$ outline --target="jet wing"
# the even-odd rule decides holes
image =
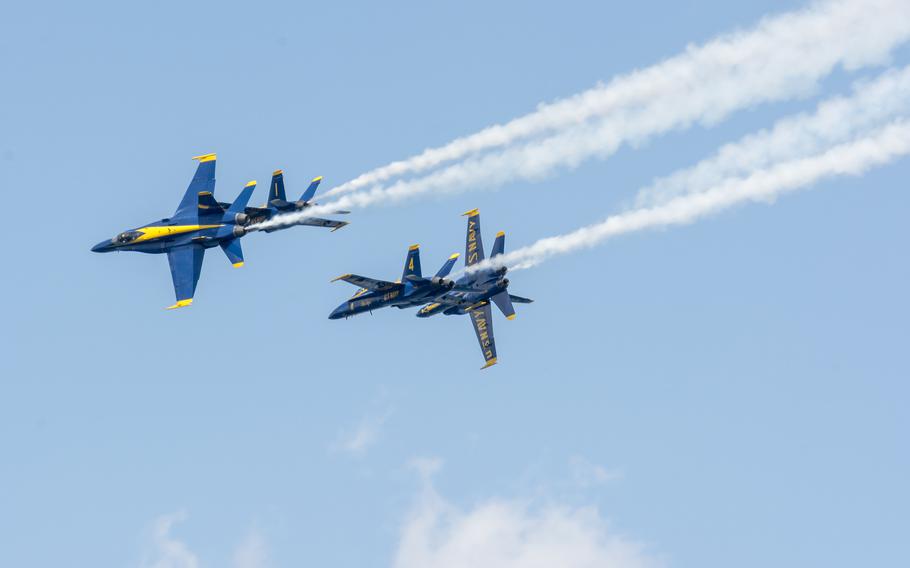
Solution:
[[[172,249],[167,253],[176,297],[176,303],[167,309],[174,309],[192,304],[194,294],[201,271],[204,255],[204,247],[197,245],[191,244]]]
[[[201,202],[197,200],[200,193],[208,192],[210,194],[214,191],[215,183],[215,176],[216,154],[208,154],[192,158],[199,161],[196,172],[187,189],[173,217],[191,215],[195,215],[197,211],[197,207]]]
[[[295,224],[300,225],[323,227],[331,227],[333,231],[341,228],[350,223],[343,221],[338,221],[313,217],[308,217]]]
[[[352,274],[346,274],[333,279],[333,283],[335,281],[341,280],[365,289],[376,292],[383,292],[397,288],[401,284],[379,280]]]
[[[496,350],[492,326],[492,315],[490,303],[487,303],[481,307],[476,308],[467,312],[471,320],[482,352],[486,363],[482,369],[484,369],[496,364],[497,360]]]

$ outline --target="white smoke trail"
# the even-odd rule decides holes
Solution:
[[[412,157],[372,170],[325,193],[330,197],[372,186],[398,176],[421,172],[481,151],[508,146],[520,140],[584,127],[586,123],[602,121],[628,129],[610,133],[619,142],[636,140],[698,121],[712,123],[738,109],[804,94],[839,64],[849,70],[884,61],[894,47],[906,41],[910,35],[910,3],[905,0],[828,0],[800,10],[765,19],[751,30],[725,35],[698,47],[688,46],[685,52],[653,66],[615,78],[611,82],[554,103],[542,105],[533,112],[502,125],[495,125]],[[470,175],[474,170],[442,172],[442,178],[417,184],[426,188],[457,188],[483,180]],[[596,153],[609,153],[596,144],[586,154],[575,152],[562,163],[568,166]],[[407,191],[401,187],[389,191],[394,195]],[[493,172],[494,178],[511,177]]]
[[[721,147],[715,155],[698,163],[693,167],[677,171],[669,176],[657,179],[653,184],[638,193],[636,203],[639,207],[657,205],[683,194],[700,192],[720,184],[724,179],[747,174],[778,162],[811,155],[836,144],[848,141],[860,134],[881,126],[897,117],[910,115],[910,66],[897,70],[891,70],[870,81],[863,81],[855,84],[851,95],[834,97],[821,102],[812,114],[804,113],[780,120],[770,128]]]
[[[648,229],[687,224],[738,204],[751,201],[773,202],[778,195],[800,189],[826,178],[845,175],[859,175],[873,167],[883,165],[910,153],[910,121],[901,120],[874,130],[867,135],[807,157],[781,162],[743,177],[729,178],[702,192],[676,197],[661,205],[636,209],[608,217],[605,221],[566,234],[542,239],[528,246],[473,266],[472,270],[493,266],[507,266],[515,270],[532,267],[551,257],[594,246],[612,237]]]
[[[883,124],[895,117],[910,114],[910,66],[901,69],[888,71],[874,80],[856,83],[850,96],[839,96],[822,101],[812,114],[804,113],[778,121],[773,127],[723,147],[712,157],[690,168],[660,179],[651,186],[640,191],[637,202],[639,206],[652,205],[686,192],[697,192],[713,186],[726,178],[756,170],[783,159],[807,156]],[[334,210],[368,205],[378,200],[395,201],[422,191],[451,189],[458,186],[453,179],[488,175],[488,182],[496,183],[510,177],[541,175],[559,164],[570,162],[577,154],[609,153],[621,142],[616,133],[623,128],[607,120],[600,125],[583,127],[553,136],[547,142],[510,148],[498,154],[479,157],[451,165],[439,174],[408,182],[402,182],[387,188],[349,194],[327,205],[277,217],[259,227],[288,225],[311,216],[330,213]],[[631,120],[647,127],[648,122],[642,117]],[[502,168],[504,163],[511,163],[509,168]]]

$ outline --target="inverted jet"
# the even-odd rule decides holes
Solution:
[[[471,270],[471,267],[484,260],[484,253],[481,236],[479,210],[474,209],[463,214],[468,217],[466,239],[465,274],[456,280],[453,289],[420,309],[416,315],[423,318],[442,313],[446,315],[469,315],[485,361],[484,369],[497,363],[497,355],[493,331],[491,301],[510,320],[515,318],[516,314],[513,303],[531,303],[532,300],[508,293],[509,280],[505,276],[508,268],[492,262],[488,266]],[[491,260],[504,253],[505,233],[500,231],[496,236],[491,253]]]
[[[273,172],[266,204],[260,207],[246,207],[245,212],[249,217],[249,223],[253,229],[259,224],[278,216],[307,209],[317,204],[313,200],[317,189],[322,179],[321,176],[314,178],[301,196],[297,201],[288,201],[286,195],[283,171],[279,169]],[[304,217],[294,222],[277,226],[268,226],[262,229],[254,229],[269,232],[281,230],[296,225],[324,227],[330,228],[334,231],[346,226],[349,222],[312,217]],[[337,210],[332,213],[339,214],[346,214],[350,211]]]
[[[342,280],[360,288],[351,298],[340,305],[329,315],[329,319],[340,319],[388,306],[392,306],[402,309],[425,304],[444,294],[453,288],[454,282],[446,278],[451,271],[460,254],[452,254],[432,278],[422,277],[419,250],[419,245],[412,245],[408,251],[401,280],[394,282],[374,279],[353,274],[345,274],[332,281]]]

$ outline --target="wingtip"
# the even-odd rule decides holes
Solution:
[[[411,245],[408,250],[411,251],[413,251],[418,250],[420,245],[418,244],[413,244],[415,245]]]
[[[197,160],[201,163],[203,162],[214,161],[216,160],[216,153],[211,153],[192,157],[193,160]]]
[[[255,186],[257,185],[257,181],[255,180],[251,180],[244,186],[247,187]]]
[[[479,209],[475,208],[475,209],[470,210],[462,214],[462,216],[475,216],[479,214]]]
[[[343,223],[338,226],[333,228],[330,232],[334,232],[350,224],[349,222],[340,222]]]
[[[172,310],[180,308],[189,306],[193,303],[193,299],[192,298],[188,299],[180,300],[174,304],[165,308],[168,310]]]
[[[235,268],[240,268],[244,266],[244,262],[242,261],[238,262],[231,265]]]
[[[317,176],[311,180],[311,183],[318,182],[320,182],[323,178],[323,176]]]
[[[272,175],[275,176],[281,175],[283,174],[283,170],[279,169],[277,170],[275,170]]]
[[[346,274],[344,274],[331,280],[331,282],[335,282],[351,276],[350,272]]]
[[[486,369],[496,364],[497,362],[497,358],[493,358],[488,361],[487,362],[481,369],[482,370]]]
[[[460,253],[455,253],[451,255],[450,254],[449,260],[454,260],[460,257]]]
[[[514,320],[517,316],[517,314],[512,314],[508,316],[507,315],[507,320]]]
[[[497,238],[506,236],[504,231],[499,231],[496,235]]]

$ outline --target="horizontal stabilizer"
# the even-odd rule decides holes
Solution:
[[[510,300],[508,292],[503,291],[492,296],[492,300],[507,319],[513,319],[517,316],[515,310]]]
[[[243,253],[242,250],[240,238],[235,238],[219,243],[222,249],[234,268],[238,268],[244,265]]]
[[[528,304],[533,303],[533,300],[531,299],[526,298],[510,294],[509,293],[509,297],[511,301],[515,303]]]

